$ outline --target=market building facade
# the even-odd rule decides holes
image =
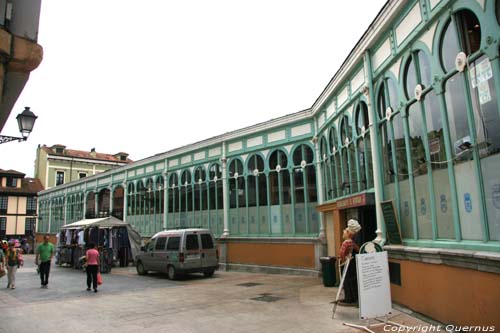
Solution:
[[[500,89],[500,1],[486,0],[429,0],[407,1],[389,0],[319,97],[309,109],[154,156],[108,172],[40,192],[38,232],[55,232],[64,224],[100,214],[113,214],[116,208],[123,212],[123,219],[132,224],[146,237],[162,229],[181,226],[206,226],[219,238],[223,263],[227,268],[313,274],[319,272],[319,256],[336,255],[341,241],[341,231],[349,218],[357,218],[363,227],[360,242],[377,239],[389,253],[392,300],[439,321],[460,324],[500,324],[496,315],[500,300],[500,180],[500,110],[498,100]],[[389,242],[381,203],[392,204],[403,242]]]

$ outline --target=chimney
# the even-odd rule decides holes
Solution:
[[[94,159],[96,156],[96,152],[95,148],[92,148],[90,152],[91,155]]]

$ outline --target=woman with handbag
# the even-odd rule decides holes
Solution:
[[[97,288],[98,284],[97,277],[99,269],[99,258],[100,256],[98,250],[95,249],[95,244],[90,242],[89,248],[86,252],[86,260],[87,268],[86,266],[87,280],[87,291],[91,291],[91,282],[93,286],[94,292],[98,292]]]
[[[15,276],[18,268],[23,265],[22,255],[18,249],[14,247],[16,245],[14,240],[9,241],[9,246],[6,253],[7,268],[8,274],[8,281],[7,288],[15,289]]]

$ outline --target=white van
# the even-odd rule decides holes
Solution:
[[[136,258],[136,268],[139,275],[147,274],[148,271],[154,271],[167,273],[169,279],[176,279],[180,274],[195,273],[202,273],[207,277],[211,277],[219,266],[218,259],[218,251],[212,234],[209,229],[203,229],[191,228],[189,229],[168,230],[160,232],[154,235],[151,240]]]

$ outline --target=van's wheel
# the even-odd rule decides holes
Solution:
[[[140,260],[137,264],[136,269],[137,269],[137,273],[140,275],[146,275],[147,273],[147,269],[146,271],[143,264]]]
[[[167,269],[167,275],[170,280],[174,280],[178,277],[177,276],[176,270],[174,266],[170,265]]]
[[[215,269],[212,268],[212,269],[205,270],[203,273],[205,277],[212,277],[214,275]]]

